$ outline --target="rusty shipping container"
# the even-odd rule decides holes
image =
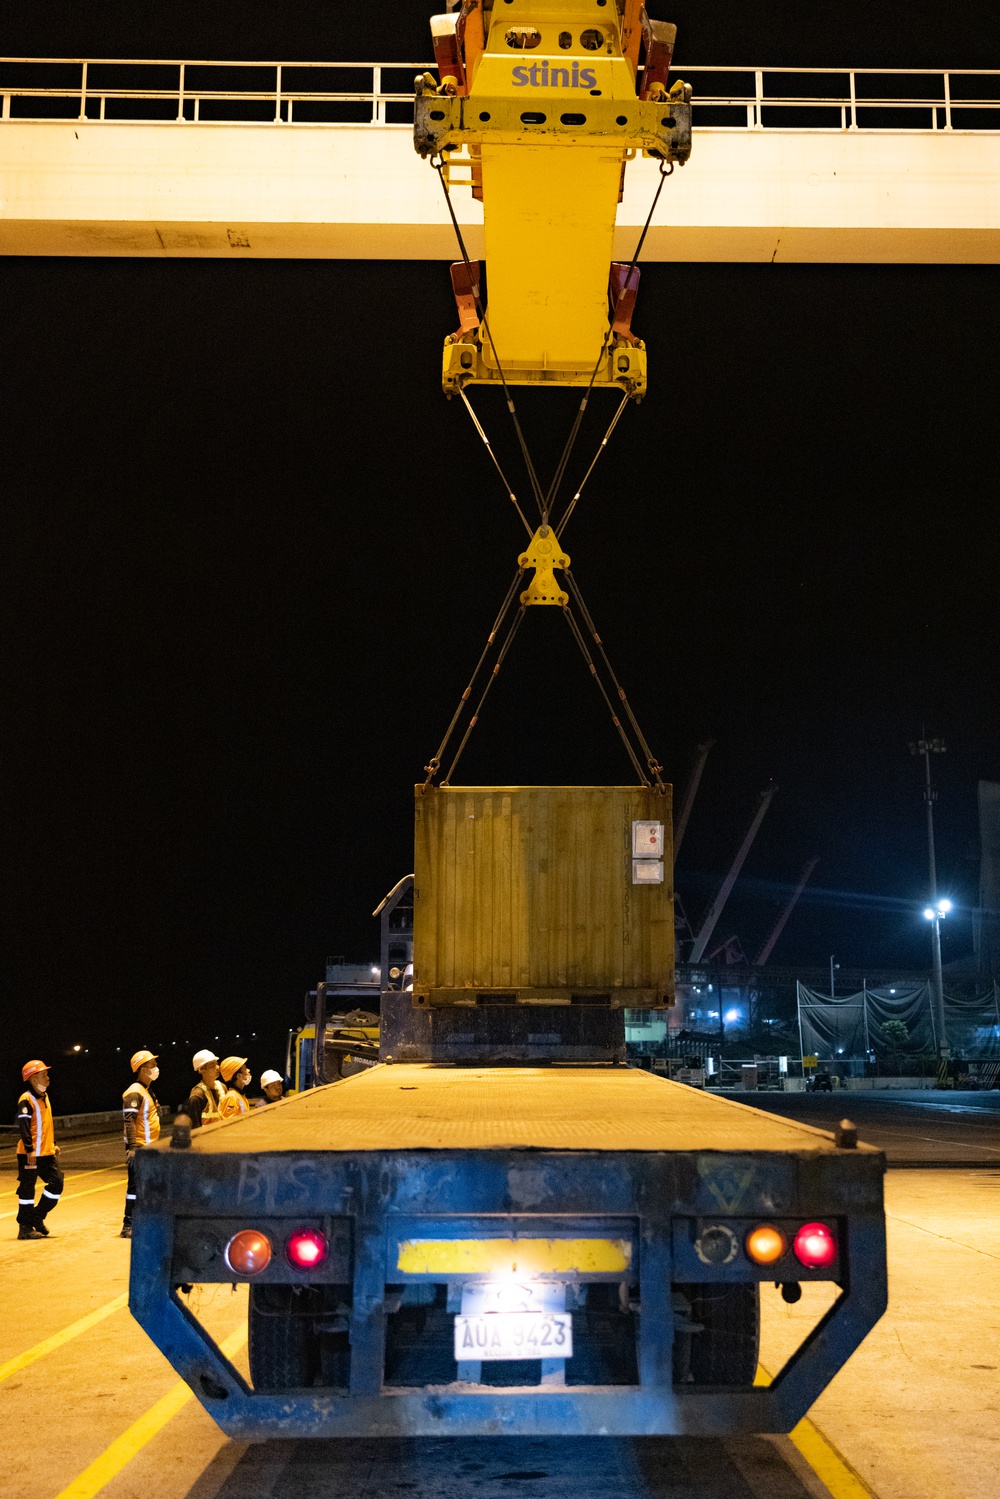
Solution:
[[[665,794],[643,787],[416,787],[413,1001],[438,1006],[494,998],[546,1004],[605,999],[614,1007],[651,1008],[673,1003],[674,939],[670,787]]]

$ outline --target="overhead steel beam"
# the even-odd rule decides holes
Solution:
[[[0,254],[41,255],[262,258],[454,259],[456,244],[436,175],[413,151],[411,128],[405,125],[150,123],[0,118]],[[644,246],[643,261],[1000,263],[1000,131],[696,130],[692,160],[673,173]],[[651,159],[629,165],[613,254],[629,260],[655,189],[658,167]],[[463,190],[454,196],[471,257],[483,255],[482,207]]]

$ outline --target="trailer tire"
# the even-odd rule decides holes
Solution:
[[[690,1322],[701,1331],[693,1331],[675,1342],[675,1348],[682,1353],[681,1368],[675,1357],[675,1379],[701,1385],[752,1386],[758,1365],[760,1329],[760,1298],[758,1284],[707,1283],[676,1286],[690,1307]]]
[[[319,1338],[314,1329],[313,1309],[306,1297],[296,1296],[292,1286],[251,1286],[249,1299],[248,1348],[251,1380],[255,1390],[282,1390],[311,1387],[314,1383],[319,1361]]]

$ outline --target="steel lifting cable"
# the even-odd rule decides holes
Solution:
[[[444,174],[443,155],[430,160],[439,177],[479,317],[487,336],[543,524],[548,524],[549,510],[556,497],[577,438],[606,345],[601,348],[547,495],[543,495],[479,295],[478,286]],[[656,761],[614,671],[577,584],[567,568],[564,573],[645,757],[652,777],[662,791],[661,765]],[[510,586],[469,683],[461,697],[436,755],[426,766],[425,788],[431,784],[465,705],[512,602],[523,570],[519,569]],[[596,667],[579,624],[568,605],[562,611],[604,699],[637,775],[645,786],[650,784]],[[490,675],[442,784],[448,785],[479,717],[487,696],[500,671],[527,610],[522,604],[508,631]],[[673,173],[673,165],[661,161],[658,186],[612,313],[616,312],[625,294],[642,249],[666,178]],[[564,530],[585,486],[622,415],[630,395],[626,392],[583,478],[558,527],[557,536]],[[533,533],[464,390],[460,395],[528,534]]]
[[[558,524],[554,527],[557,538],[561,539],[564,530],[581,496],[582,492],[605,449],[630,399],[627,392],[623,397],[591,462],[577,490]]]
[[[526,605],[522,604],[514,618],[479,701],[467,727],[447,773],[442,783],[443,787],[449,785],[460,758],[477,723],[487,696],[498,675],[526,612]]]
[[[617,730],[637,774],[644,785],[649,786],[650,782],[643,769],[638,757],[616,712],[610,697],[594,663],[579,625],[567,604],[562,611],[569,627],[582,653],[593,679],[596,683],[607,706],[614,726]]]
[[[522,569],[518,568],[508,590],[469,682],[460,699],[436,754],[424,768],[426,773],[425,788],[431,784],[440,766],[441,760],[466,704],[471,696],[472,690],[510,607],[522,576]]]
[[[532,528],[525,517],[515,494],[493,450],[488,438],[465,393],[464,389],[460,388],[459,394],[486,449],[529,537],[533,535]]]
[[[545,499],[543,511],[543,522],[548,523],[549,512],[556,499],[570,457],[576,442],[594,383],[607,347],[606,340],[600,350],[564,448],[562,456]],[[609,324],[609,332],[616,313],[627,292],[632,275],[644,245],[665,181],[674,172],[674,164],[661,160],[659,169],[660,179],[631,261],[627,269]]]
[[[645,757],[650,775],[659,790],[665,789],[662,779],[662,765],[656,760],[642,731],[634,712],[610,662],[605,647],[587,607],[578,584],[569,569],[564,569],[563,574],[581,613],[584,623],[596,646],[619,699],[623,707]]]
[[[474,276],[472,266],[454,208],[449,189],[444,173],[444,157],[440,153],[431,159],[431,164],[438,174],[458,244],[467,272],[477,312],[490,344],[508,408],[510,413],[539,511],[544,516],[545,507],[541,487],[520,423],[480,297],[478,276]]]

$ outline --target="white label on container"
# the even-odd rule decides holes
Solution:
[[[636,859],[632,860],[632,884],[663,884],[664,870],[662,859]]]
[[[662,859],[664,852],[664,828],[662,822],[637,820],[632,822],[632,854],[635,859]]]

